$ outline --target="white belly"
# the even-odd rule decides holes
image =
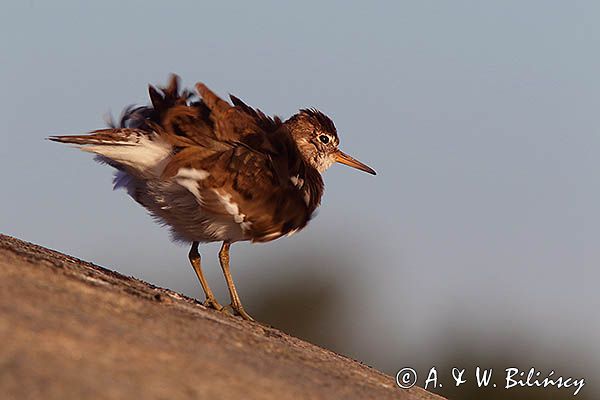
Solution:
[[[226,241],[231,242],[242,241],[250,239],[245,232],[244,227],[248,222],[240,220],[239,214],[233,213],[214,214],[205,210],[196,195],[186,187],[174,182],[142,181],[128,175],[120,171],[115,178],[115,188],[124,187],[133,198],[147,209],[157,221],[169,227],[174,240],[189,242],[195,241],[204,242]],[[229,205],[231,212],[233,206]]]

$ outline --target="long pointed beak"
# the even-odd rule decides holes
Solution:
[[[371,168],[365,164],[357,160],[345,153],[340,150],[338,150],[335,155],[336,157],[336,162],[338,162],[360,170],[368,173],[376,176],[376,172]]]

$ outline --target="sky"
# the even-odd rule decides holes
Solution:
[[[325,173],[326,192],[316,218],[299,234],[264,245],[237,244],[232,247],[232,271],[248,313],[268,316],[268,322],[393,374],[407,365],[425,369],[437,363],[488,362],[488,354],[505,354],[529,365],[593,379],[600,368],[599,267],[600,207],[598,110],[600,106],[599,3],[591,1],[451,1],[406,1],[363,4],[356,2],[211,2],[105,1],[92,4],[59,0],[53,2],[4,0],[0,20],[0,106],[3,122],[0,151],[0,232],[55,249],[144,280],[202,299],[200,289],[187,262],[187,249],[169,241],[168,231],[155,224],[123,191],[111,191],[111,168],[94,163],[89,155],[43,139],[52,134],[78,134],[104,127],[103,117],[130,104],[148,103],[147,85],[165,83],[170,72],[177,72],[188,87],[201,80],[222,96],[232,93],[270,114],[287,117],[300,108],[316,106],[335,120],[343,150],[376,169],[375,178],[338,164]],[[227,293],[217,262],[217,244],[201,246],[206,275],[223,303]],[[592,381],[583,391],[600,393]]]

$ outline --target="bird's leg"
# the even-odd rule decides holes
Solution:
[[[219,253],[219,257],[224,276],[226,280],[230,295],[231,301],[231,308],[239,315],[243,318],[250,321],[254,321],[254,319],[244,310],[242,305],[238,294],[233,281],[230,271],[229,262],[229,254],[230,242],[224,242]]]
[[[199,242],[193,242],[190,251],[188,255],[193,268],[200,282],[206,298],[205,302],[203,304],[206,306],[220,311],[224,308],[219,304],[210,288],[201,268],[201,257],[198,251]]]

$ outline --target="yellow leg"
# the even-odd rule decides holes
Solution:
[[[201,268],[201,257],[198,251],[199,242],[193,242],[190,251],[188,255],[193,268],[200,282],[206,297],[204,304],[206,306],[220,311],[224,308],[217,301],[211,289],[210,288]]]
[[[250,321],[254,321],[254,319],[244,310],[242,305],[238,294],[233,281],[230,271],[229,262],[229,253],[230,243],[224,241],[219,253],[219,257],[224,276],[226,280],[230,295],[231,299],[231,308],[239,315],[243,318]]]

